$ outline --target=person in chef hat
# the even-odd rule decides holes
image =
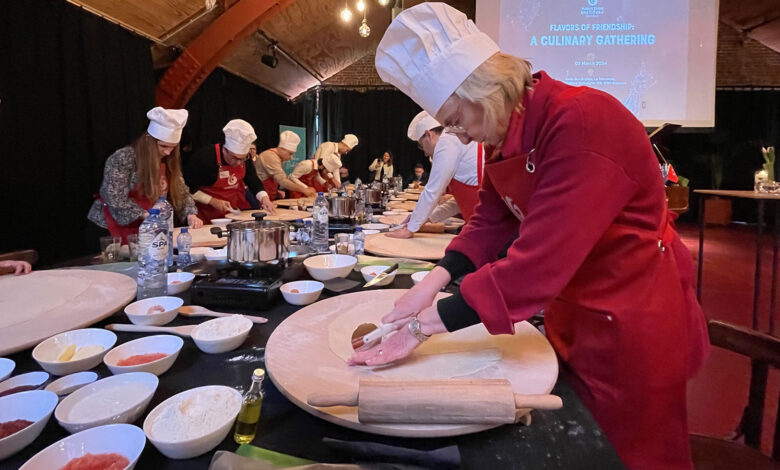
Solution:
[[[300,192],[307,196],[313,196],[317,194],[313,188],[298,183],[289,178],[282,167],[283,163],[292,159],[297,150],[301,140],[297,133],[288,130],[281,132],[278,147],[268,149],[261,153],[255,163],[255,169],[258,177],[262,182],[271,200],[275,200],[280,197],[280,193],[285,194],[280,189]]]
[[[491,334],[512,334],[516,323],[544,310],[545,333],[561,361],[561,370],[606,433],[626,467],[640,469],[692,469],[686,422],[686,381],[702,366],[709,349],[705,318],[694,294],[691,255],[673,228],[658,165],[643,125],[618,100],[600,91],[584,87],[572,87],[541,72],[531,75],[529,62],[504,53],[462,13],[445,4],[426,2],[405,10],[392,21],[378,47],[375,62],[380,77],[400,89],[464,143],[475,141],[486,143],[484,177],[474,215],[447,248],[445,256],[427,277],[395,302],[395,308],[380,321],[397,325],[400,331],[369,351],[356,353],[350,361],[375,366],[403,358],[432,334],[445,333],[481,322]],[[437,292],[463,275],[459,293],[434,302]],[[518,233],[501,259],[497,253]]]
[[[353,134],[346,134],[340,142],[323,142],[316,150],[314,158],[317,159],[321,159],[328,155],[336,155],[341,161],[341,158],[349,153],[352,149],[358,145],[358,138]]]
[[[148,212],[161,195],[166,195],[174,209],[176,221],[197,228],[203,225],[198,215],[198,210],[182,175],[179,142],[188,117],[187,110],[156,107],[147,112],[149,123],[147,130],[131,144],[116,151],[106,161],[99,196],[93,203],[87,217],[98,227],[92,239],[104,234],[106,230],[113,236],[121,236],[125,243],[129,234],[137,234],[140,223],[148,216]]]
[[[208,222],[215,218],[222,218],[225,214],[252,208],[246,196],[247,187],[256,197],[264,210],[274,213],[274,207],[255,171],[249,158],[250,146],[258,139],[253,128],[247,121],[235,119],[228,122],[223,129],[224,143],[202,148],[191,155],[185,165],[184,176],[192,191],[200,214]]]
[[[332,188],[339,188],[341,184],[339,169],[343,166],[340,157],[335,154],[327,154],[324,157],[304,160],[298,163],[290,175],[290,179],[297,184],[302,185],[307,188],[312,188],[315,192],[325,192]],[[291,198],[301,198],[306,197],[306,193],[293,190],[291,193]]]

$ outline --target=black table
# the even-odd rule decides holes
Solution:
[[[474,434],[450,438],[418,439],[379,436],[343,428],[310,415],[287,400],[274,386],[270,379],[264,382],[265,399],[254,445],[272,450],[322,462],[353,462],[352,457],[323,443],[325,437],[346,441],[369,441],[421,450],[457,445],[461,453],[462,467],[466,469],[624,469],[615,451],[595,421],[565,379],[561,377],[552,392],[563,398],[564,408],[556,411],[534,411],[532,426],[508,425]],[[286,318],[301,307],[289,305],[280,298],[269,310],[250,312],[270,318],[267,324],[255,325],[245,343],[237,350],[216,355],[201,353],[190,339],[186,339],[182,351],[171,369],[161,376],[158,388],[146,412],[136,425],[142,427],[143,420],[154,407],[172,395],[198,386],[220,384],[246,390],[254,368],[264,367],[264,347],[273,330]],[[136,469],[207,469],[215,450],[235,451],[238,446],[232,439],[232,433],[214,450],[198,458],[186,460],[171,460],[160,454],[148,440]],[[42,449],[69,435],[52,417],[44,430],[36,441],[12,457],[0,462],[0,470],[17,468]],[[17,362],[16,374],[40,369],[31,356],[31,349],[8,356]],[[389,288],[410,288],[412,283],[409,275],[398,275]],[[128,323],[125,315],[121,312],[96,325],[101,326],[111,323]],[[172,325],[199,323],[206,318],[187,318],[179,316]],[[118,344],[139,338],[142,334],[118,333]],[[102,364],[95,369],[101,378],[112,375],[106,366]],[[362,280],[359,273],[352,272],[351,279]],[[322,297],[333,296],[325,290]]]

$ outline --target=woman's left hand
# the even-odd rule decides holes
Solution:
[[[275,212],[275,206],[274,204],[270,199],[268,196],[262,198],[261,202],[262,208],[270,214],[274,214]]]
[[[187,217],[188,224],[191,228],[196,229],[200,228],[203,226],[203,222],[197,215],[191,214]]]
[[[404,226],[396,230],[386,233],[385,236],[392,238],[406,239],[414,237],[414,233],[410,231],[407,227]]]

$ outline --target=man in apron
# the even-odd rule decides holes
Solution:
[[[326,192],[332,187],[338,189],[341,185],[339,170],[342,164],[340,158],[334,154],[330,154],[320,159],[315,158],[302,161],[298,164],[290,175],[290,179],[296,183],[308,188],[312,188],[315,192]],[[304,193],[297,191],[291,191],[291,198],[301,198],[306,197]]]
[[[285,172],[282,166],[283,162],[289,161],[296,152],[301,139],[298,135],[291,131],[283,131],[280,135],[279,144],[277,147],[266,150],[259,155],[255,165],[256,172],[271,200],[275,200],[279,198],[280,188],[289,191],[296,191],[304,193],[305,196],[313,196],[317,194],[313,188],[303,186],[291,180]]]
[[[247,161],[251,145],[257,138],[252,126],[244,120],[235,119],[228,122],[223,129],[225,139],[224,143],[202,148],[191,155],[184,166],[184,176],[196,202],[199,216],[208,224],[213,218],[220,218],[230,212],[252,209],[246,197],[247,186],[266,211],[273,212],[274,207],[255,171],[247,171]]]
[[[431,116],[423,110],[411,122],[408,129],[408,137],[417,142],[419,146],[431,160],[432,165],[430,176],[413,212],[405,222],[407,226],[386,234],[390,238],[410,238],[429,220],[436,223],[460,213],[467,222],[470,218],[478,200],[477,194],[480,186],[483,162],[483,146],[474,141],[464,145],[457,136],[443,132],[443,127]],[[440,205],[436,205],[446,190],[455,197]]]
[[[346,134],[341,142],[323,142],[316,150],[314,158],[317,159],[321,159],[329,155],[334,155],[340,159],[351,151],[354,147],[358,145],[358,138],[353,134]]]

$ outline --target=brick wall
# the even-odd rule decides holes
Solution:
[[[739,32],[724,23],[720,23],[718,37],[717,70],[717,87],[767,86],[780,86],[780,54],[756,41],[748,38],[743,38]],[[365,56],[340,72],[325,81],[324,86],[359,88],[366,88],[388,86],[379,78],[374,66],[374,53]]]

